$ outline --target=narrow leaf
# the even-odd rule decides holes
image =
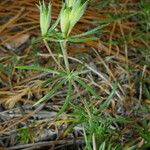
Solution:
[[[109,103],[113,96],[117,88],[117,84],[119,83],[115,82],[115,84],[113,86],[113,90],[112,91],[108,97],[105,101],[100,107],[98,111],[98,112],[103,110]]]
[[[45,87],[46,86],[54,81],[59,79],[63,77],[61,75],[57,75],[59,76],[49,77],[51,78],[45,81],[45,82],[41,84],[41,87]]]
[[[66,81],[66,79],[64,79],[56,85],[53,89],[42,98],[33,105],[34,106],[35,106],[41,103],[49,98],[60,88],[61,88],[61,87]]]
[[[67,91],[67,96],[63,105],[59,112],[58,112],[57,116],[58,116],[64,112],[68,105],[70,100],[71,100],[72,88],[72,83],[73,82],[69,81],[68,92]]]
[[[144,86],[144,95],[148,98],[146,99],[150,100],[150,92],[149,92],[147,87],[146,86],[145,84]]]
[[[58,24],[60,20],[60,13],[55,23],[53,24],[52,25],[50,29],[48,30],[48,34],[49,33],[55,29]]]
[[[83,81],[78,78],[75,80],[81,85],[95,97],[98,99],[100,98],[92,88],[87,84]]]
[[[54,42],[62,42],[66,40],[62,38],[56,38],[58,39],[54,38],[51,38],[47,37],[45,38],[47,41]]]
[[[120,118],[122,117],[116,118],[112,117],[108,117],[107,119],[114,122],[121,123],[130,123],[132,122],[128,119],[126,118]]]
[[[70,36],[70,38],[75,38],[89,35],[94,34],[98,32],[100,32],[100,30],[110,24],[105,24],[100,26],[99,26],[91,30],[81,34],[73,35],[75,36]]]
[[[83,127],[84,138],[86,143],[87,150],[92,150],[92,148],[89,142],[88,138],[86,134],[85,127]]]
[[[99,38],[93,37],[89,38],[84,38],[78,39],[68,38],[67,37],[68,41],[76,43],[81,42],[83,42],[95,40],[99,40]]]
[[[59,71],[51,70],[47,68],[38,66],[16,66],[17,69],[30,70],[42,71],[47,72],[54,74],[64,74],[64,72],[63,71]]]

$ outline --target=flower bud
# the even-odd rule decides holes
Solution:
[[[76,0],[65,0],[65,2],[67,6],[68,7],[72,7],[74,4]]]
[[[61,15],[60,26],[61,24],[61,30],[63,34],[64,37],[68,36],[70,33],[75,24],[77,23],[84,13],[85,9],[86,9],[87,3],[89,1],[85,1],[83,4],[81,1],[82,0],[66,0],[65,3],[65,7],[62,8]]]
[[[39,2],[39,5],[36,6],[39,8],[40,12],[40,27],[42,36],[46,35],[47,32],[50,26],[51,20],[51,5],[49,2],[47,9],[45,3],[44,4],[44,0],[42,4]]]

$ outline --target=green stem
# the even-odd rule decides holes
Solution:
[[[65,66],[66,68],[66,70],[69,74],[70,70],[68,59],[68,56],[66,46],[67,41],[63,41],[65,42],[60,42],[61,47],[64,59]]]
[[[53,59],[59,67],[60,68],[63,70],[65,70],[63,68],[57,60],[53,54],[46,40],[45,39],[43,40],[46,47]]]

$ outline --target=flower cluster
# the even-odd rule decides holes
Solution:
[[[82,0],[65,0],[65,3],[64,1],[60,16],[60,21],[61,31],[63,35],[63,37],[67,37],[70,33],[72,29],[82,16],[86,8],[88,0],[82,2]],[[41,32],[42,36],[46,35],[50,26],[51,20],[51,6],[50,2],[47,8],[46,7],[44,1],[43,1],[42,5],[39,1],[39,5],[37,5],[40,11],[40,24]]]

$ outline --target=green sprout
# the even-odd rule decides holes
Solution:
[[[65,5],[62,9],[60,23],[61,27],[61,31],[62,31],[64,37],[67,37],[70,33],[72,29],[82,16],[83,15],[87,5],[88,0],[87,2],[86,0],[83,4],[81,0],[75,0],[77,1],[73,0],[69,1],[70,0],[66,0],[64,5]]]
[[[17,135],[18,139],[20,139],[24,145],[25,144],[29,142],[29,141],[33,141],[33,135],[29,128],[20,128],[17,130]]]
[[[42,36],[46,35],[48,30],[50,26],[51,20],[51,4],[49,3],[47,8],[45,4],[44,2],[44,0],[42,4],[41,3],[40,1],[38,6],[37,4],[38,9],[39,7],[40,13],[40,27]]]

